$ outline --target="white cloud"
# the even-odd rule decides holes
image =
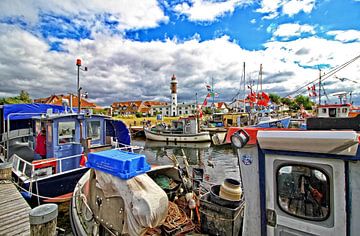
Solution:
[[[58,1],[56,0],[29,0],[25,1],[19,0],[2,0],[0,3],[0,17],[15,17],[22,16],[24,19],[32,24],[38,23],[38,19],[39,13],[46,13],[57,14],[73,18],[75,17],[80,18],[85,20],[92,19],[99,14],[106,13],[111,14],[112,20],[120,21],[119,29],[128,29],[149,28],[158,26],[159,22],[167,22],[168,18],[161,9],[156,0],[139,1],[125,0],[109,0],[105,1],[97,0]]]
[[[116,35],[96,35],[93,40],[85,39],[80,41],[65,39],[61,41],[66,52],[58,52],[50,51],[47,43],[35,36],[14,26],[0,24],[0,96],[15,96],[23,89],[28,91],[33,98],[45,97],[54,94],[76,92],[76,80],[77,76],[75,62],[76,58],[83,58],[83,64],[89,68],[88,72],[80,72],[81,85],[89,94],[90,100],[94,101],[101,105],[108,105],[115,101],[120,101],[136,99],[169,99],[170,95],[169,84],[172,73],[177,76],[179,83],[179,101],[194,101],[196,91],[200,97],[206,95],[205,83],[208,83],[212,76],[215,80],[215,89],[220,93],[219,100],[228,101],[236,94],[242,74],[242,62],[246,61],[247,80],[251,79],[256,80],[259,69],[259,63],[263,64],[264,77],[264,89],[268,92],[274,92],[284,95],[307,82],[317,78],[318,74],[317,69],[308,69],[298,66],[315,66],[319,64],[328,64],[332,67],[337,66],[356,56],[354,48],[360,48],[360,42],[345,43],[313,37],[286,42],[267,42],[265,50],[259,50],[249,51],[232,42],[228,36],[206,41],[201,41],[196,37],[187,41],[177,42],[173,40],[144,42],[128,40]],[[360,64],[354,63],[337,74],[341,77],[345,77],[354,80],[359,80]],[[333,87],[326,87],[330,89],[360,91],[359,84],[351,84],[339,82]]]
[[[262,18],[265,19],[273,19],[280,15],[281,14],[290,16],[290,17],[297,14],[302,11],[306,13],[310,13],[313,9],[315,5],[315,0],[262,0],[261,3],[261,7],[255,11],[260,13],[267,14]]]
[[[293,36],[299,36],[303,33],[306,33],[315,34],[315,32],[314,27],[306,24],[305,25],[301,25],[296,23],[289,23],[287,24],[283,24],[278,26],[276,30],[274,31],[273,36],[275,36],[287,38]]]
[[[302,11],[305,13],[311,13],[315,5],[315,0],[292,0],[284,2],[284,3],[282,7],[283,14],[291,16],[295,15],[301,11]]]
[[[256,23],[256,19],[252,19],[250,22],[250,23],[255,24]]]
[[[213,21],[217,18],[222,16],[227,13],[232,13],[238,6],[247,4],[251,3],[251,0],[231,0],[218,2],[214,1],[204,0],[191,0],[191,3],[184,2],[175,6],[173,9],[176,12],[182,14],[187,15],[190,21]]]
[[[335,40],[337,40],[343,42],[360,41],[360,31],[356,30],[336,30],[334,31],[330,31],[326,34],[335,36]]]

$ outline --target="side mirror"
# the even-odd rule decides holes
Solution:
[[[244,147],[248,142],[250,138],[246,131],[242,129],[240,129],[240,130],[234,133],[231,137],[231,141],[232,145],[239,149]]]

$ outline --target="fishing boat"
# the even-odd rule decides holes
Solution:
[[[246,126],[250,128],[273,129],[288,129],[291,121],[291,117],[289,116],[281,118],[273,118],[268,114],[270,113],[263,112],[259,112],[256,119],[256,124],[248,126]],[[228,145],[231,143],[231,139],[230,139],[233,134],[241,128],[242,127],[229,127],[226,132],[221,133],[217,133],[212,136],[212,141],[214,145]]]
[[[161,125],[156,126],[151,128],[147,127],[144,128],[145,135],[147,139],[158,141],[175,142],[202,142],[211,141],[209,132],[199,132],[197,119],[191,116],[187,118],[182,118],[178,120],[172,122],[171,126]]]
[[[179,194],[188,188],[189,179],[183,178],[181,169],[171,165],[159,166],[154,166],[150,168],[143,155],[129,151],[129,148],[120,149],[90,154],[88,162],[91,168],[79,181],[75,188],[71,201],[70,214],[70,220],[74,235],[80,236],[91,235],[120,235],[124,234],[133,235],[144,235],[149,229],[165,223],[169,208],[174,200]],[[104,165],[104,163],[112,163],[112,166]],[[176,219],[171,224],[176,225]]]
[[[339,125],[332,128],[336,130],[274,130],[250,128],[254,129],[251,135],[246,128],[234,133],[232,137],[232,143],[236,147],[241,170],[243,189],[246,201],[242,235],[358,235],[359,226],[356,220],[358,214],[359,204],[357,200],[360,196],[358,179],[360,174],[358,166],[360,162],[359,141],[359,133],[349,127],[345,130]],[[343,120],[350,118],[339,118],[340,123],[349,121]],[[353,128],[359,127],[354,124]]]
[[[121,143],[125,144],[130,143],[129,133],[125,125],[119,121],[113,121],[110,117],[88,113],[75,113],[66,107],[41,104],[17,104],[15,105],[4,105],[1,110],[4,127],[1,142],[2,151],[0,157],[2,162],[10,162],[13,166],[13,177],[25,198],[40,202],[55,202],[68,200],[76,184],[80,178],[88,169],[85,165],[85,157],[86,153],[109,149],[116,147]]]

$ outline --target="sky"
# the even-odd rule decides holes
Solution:
[[[250,85],[259,90],[260,64],[262,65],[262,88],[265,92],[294,97],[300,94],[308,96],[307,85],[311,86],[319,76],[319,72],[324,75],[360,55],[360,0],[157,0],[109,0],[105,1],[99,0],[0,0],[0,97],[16,96],[25,89],[33,99],[58,94],[77,93],[77,72],[76,59],[81,59],[84,66],[88,67],[88,71],[80,71],[80,85],[88,94],[89,100],[101,106],[108,106],[115,102],[133,100],[147,100],[170,101],[170,79],[174,73],[178,81],[178,102],[202,101],[207,95],[206,84],[213,84],[213,90],[219,94],[215,101],[231,102],[241,91],[244,74],[246,88]],[[322,101],[337,102],[335,94],[341,92],[351,92],[353,101],[360,106],[360,58],[341,70],[323,79]]]

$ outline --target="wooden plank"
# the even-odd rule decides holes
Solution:
[[[27,208],[28,206],[29,210],[30,210],[30,206],[29,208],[28,205],[21,202],[7,202],[6,204],[0,205],[0,215],[1,215],[11,210],[15,210],[21,208]]]
[[[29,230],[30,228],[29,219],[27,218],[28,219],[24,219],[16,223],[10,224],[6,227],[2,229],[0,229],[0,230],[2,234],[7,235],[7,233],[13,231],[13,229],[19,227],[21,225],[23,225],[28,224],[29,226]]]
[[[0,215],[0,220],[3,220],[7,218],[8,217],[14,216],[20,214],[22,212],[29,212],[24,209],[18,209],[18,210],[10,212],[5,213],[2,215]]]
[[[27,212],[23,212],[17,215],[12,216],[14,217],[10,217],[0,222],[0,229],[4,227],[8,224],[12,224],[11,223],[19,221],[25,218],[28,218],[29,217],[29,213]]]
[[[7,233],[8,236],[29,236],[30,234],[30,226],[26,226],[22,225],[21,227],[17,227],[12,231]]]
[[[3,235],[26,235],[26,236],[30,235],[29,211],[30,213],[31,209],[28,204],[19,192],[14,184],[5,183],[7,184],[0,184],[0,234]]]
[[[5,199],[3,194],[2,196],[1,194],[0,196],[3,198],[0,201],[0,205],[1,205],[10,201],[14,202],[16,200],[22,199],[22,196],[18,194],[14,193],[13,194],[7,195],[5,195],[7,197]],[[23,199],[24,201],[26,200],[24,199]]]

